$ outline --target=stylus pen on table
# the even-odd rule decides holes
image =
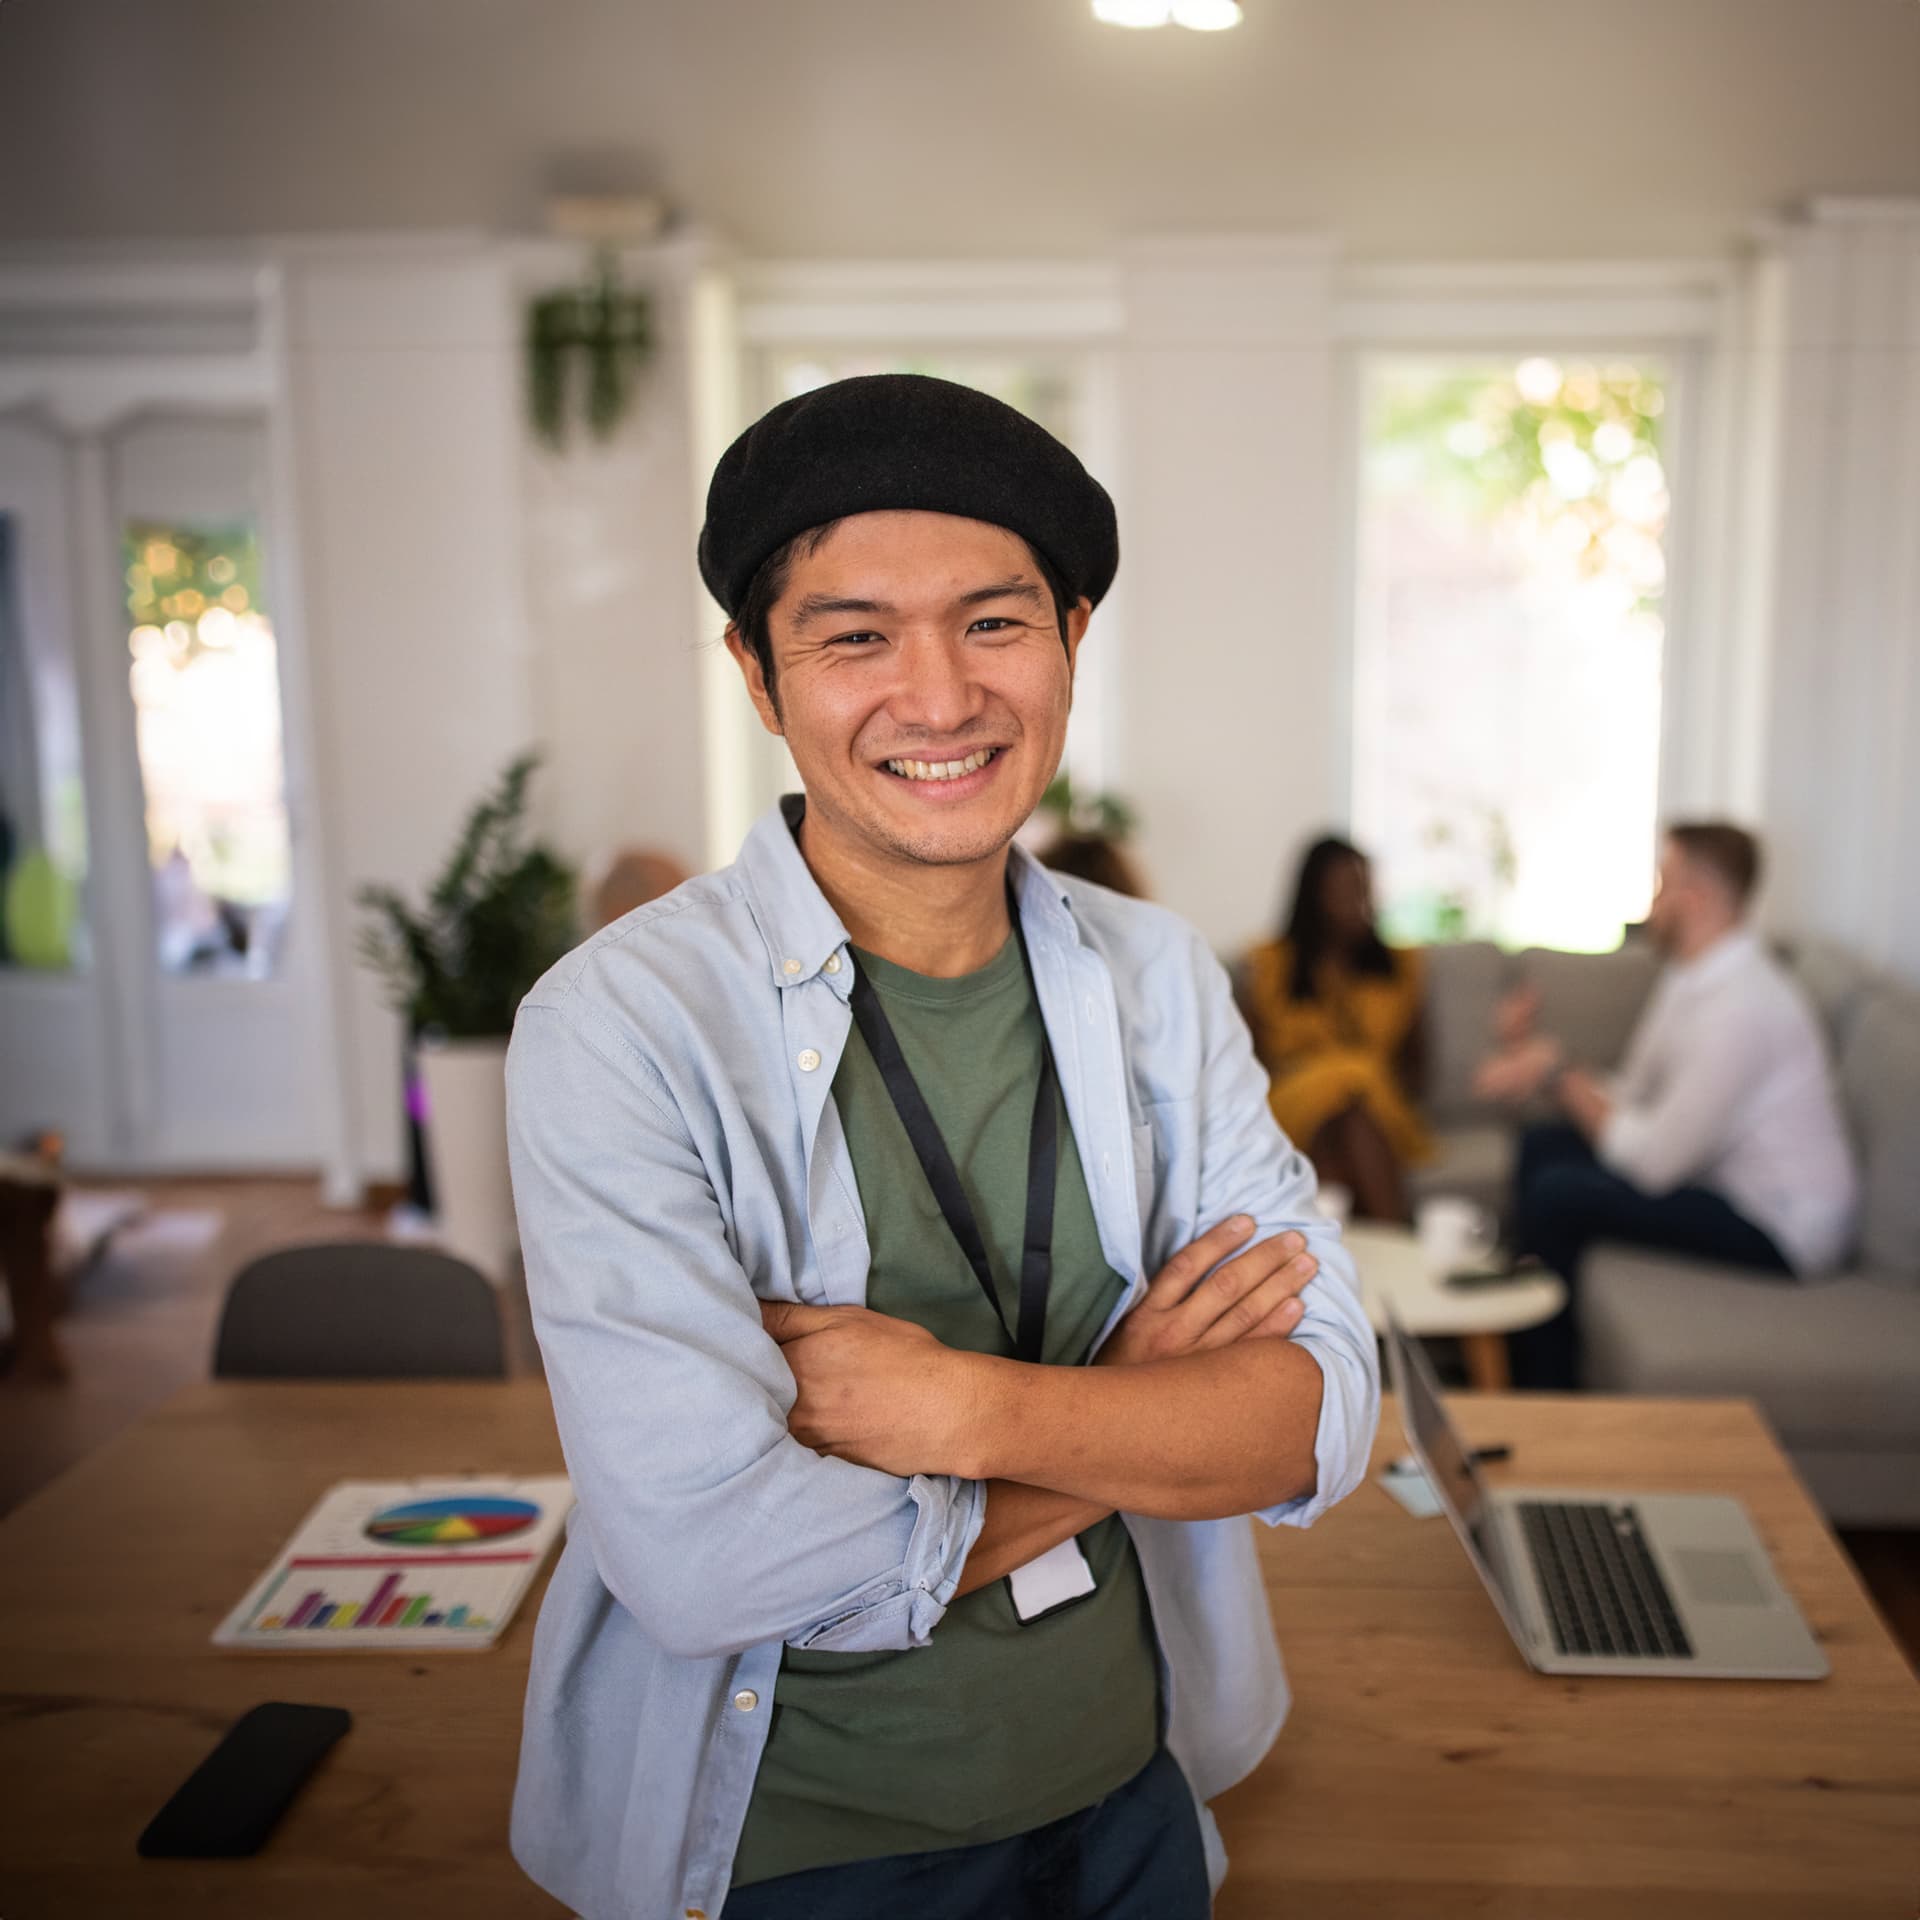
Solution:
[[[1511,1455],[1511,1446],[1505,1443],[1473,1448],[1470,1453],[1471,1460],[1476,1464],[1483,1464],[1507,1460]]]

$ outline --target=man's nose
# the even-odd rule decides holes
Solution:
[[[910,636],[900,651],[900,675],[887,707],[896,723],[917,728],[935,736],[956,734],[977,717],[982,703],[982,690],[973,678],[965,648],[941,636]]]

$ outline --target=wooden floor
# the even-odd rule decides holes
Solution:
[[[91,1300],[84,1279],[61,1330],[73,1377],[63,1386],[38,1385],[0,1374],[0,1514],[181,1389],[209,1377],[214,1332],[226,1285],[245,1261],[275,1246],[324,1239],[380,1237],[385,1229],[385,1210],[343,1211],[324,1207],[312,1180],[262,1179],[142,1182],[151,1207],[219,1213],[221,1230],[166,1294],[138,1293]],[[1920,1531],[1843,1533],[1844,1543],[1910,1662],[1920,1670]],[[522,1293],[506,1296],[509,1369],[525,1372],[538,1366]]]

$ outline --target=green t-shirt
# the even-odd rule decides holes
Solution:
[[[1023,1624],[1003,1579],[955,1600],[924,1648],[868,1653],[784,1651],[769,1732],[733,1869],[735,1885],[820,1866],[1001,1840],[1093,1804],[1150,1761],[1158,1740],[1158,1657],[1144,1584],[1125,1524],[1114,1515],[1078,1536],[1097,1585],[1086,1597]],[[1027,1184],[1028,1138],[1045,1034],[1016,938],[983,969],[960,978],[934,979],[857,952],[958,1170],[985,1240],[1005,1323],[1014,1325]],[[927,1327],[947,1346],[1010,1356],[1014,1349],[945,1222],[880,1075],[855,1027],[832,1086],[859,1185],[871,1247],[867,1305]],[[1047,1364],[1081,1364],[1124,1284],[1105,1262],[1072,1132],[1061,1105],[1051,1284],[1043,1353]]]

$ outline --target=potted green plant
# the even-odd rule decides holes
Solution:
[[[504,1058],[516,1008],[535,980],[577,940],[577,876],[557,855],[526,838],[527,790],[539,756],[530,752],[517,757],[471,811],[444,867],[418,908],[390,886],[363,885],[356,901],[375,918],[360,931],[359,957],[384,980],[390,1004],[405,1017],[418,1052],[437,1225],[442,1243],[495,1279],[502,1277],[515,1243],[506,1151]]]

